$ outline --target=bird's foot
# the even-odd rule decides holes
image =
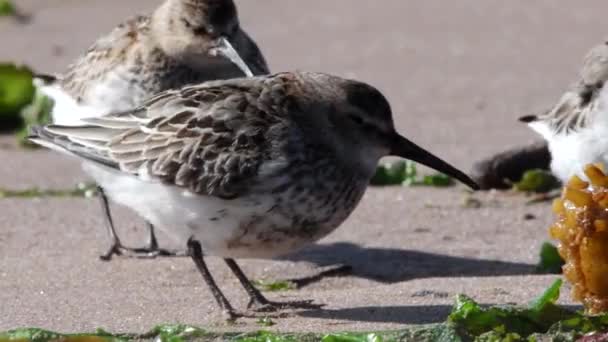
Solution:
[[[187,256],[186,251],[170,250],[157,247],[152,247],[132,248],[123,246],[121,243],[113,243],[106,253],[100,255],[100,259],[104,261],[108,261],[112,259],[113,256],[121,256],[129,258],[149,259],[153,259],[159,257],[180,257]]]
[[[275,312],[283,310],[303,309],[307,309],[314,310],[322,308],[326,304],[315,304],[313,300],[292,301],[282,302],[276,302],[265,299],[263,300],[251,300],[247,307],[251,310],[257,312]]]
[[[235,323],[238,318],[242,318],[247,316],[247,315],[243,313],[230,308],[231,309],[223,309],[222,311],[222,315],[224,319],[227,323]]]

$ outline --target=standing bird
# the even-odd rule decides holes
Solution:
[[[268,310],[286,307],[310,307],[312,302],[277,303],[269,301],[252,285],[232,258],[271,258],[297,250],[327,235],[339,226],[358,205],[382,156],[393,155],[410,159],[450,175],[475,189],[477,185],[465,174],[398,134],[395,129],[389,103],[378,90],[367,84],[320,73],[302,72],[286,72],[273,75],[210,82],[161,93],[134,110],[84,120],[86,125],[70,127],[53,125],[35,128],[29,137],[34,142],[75,156],[86,161],[86,169],[107,192],[111,199],[132,209],[161,229],[188,246],[189,253],[221,308],[231,318],[237,317],[235,311],[215,283],[203,260],[203,254],[222,257],[248,293],[251,307]]]
[[[608,166],[608,89],[604,86],[608,78],[608,41],[593,48],[585,57],[579,81],[569,89],[552,109],[541,115],[532,115],[519,118],[547,140],[551,156],[551,170],[562,182],[567,182],[570,177],[577,175],[585,179],[583,169],[587,164],[600,162]]]
[[[38,79],[43,92],[55,100],[55,106],[52,115],[54,123],[65,125],[82,124],[82,118],[133,109],[150,97],[164,90],[181,88],[186,85],[212,80],[265,74],[269,73],[267,64],[256,44],[240,27],[236,8],[233,0],[167,0],[150,16],[137,16],[128,20],[100,39],[62,75],[55,77],[42,76]],[[109,235],[112,243],[110,249],[100,257],[107,261],[115,254],[123,254],[151,256],[172,253],[158,248],[153,226],[148,223],[149,241],[147,248],[128,248],[123,246],[116,233],[104,191],[100,188],[100,196]]]

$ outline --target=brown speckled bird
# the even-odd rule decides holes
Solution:
[[[367,84],[325,74],[305,72],[287,72],[274,75],[209,82],[164,92],[148,100],[135,110],[84,120],[88,125],[72,127],[51,125],[34,129],[30,138],[39,144],[71,154],[87,161],[86,168],[113,200],[133,209],[147,220],[188,246],[191,255],[222,309],[232,319],[237,314],[216,285],[203,260],[203,254],[222,257],[248,292],[251,306],[265,310],[287,307],[311,307],[311,302],[275,303],[267,300],[249,281],[232,258],[270,258],[295,251],[329,234],[349,216],[361,199],[381,157],[391,155],[410,159],[453,176],[473,188],[478,187],[468,176],[396,133],[389,104],[378,90]]]
[[[62,75],[51,81],[47,77],[41,90],[54,99],[53,123],[71,125],[82,123],[81,119],[107,113],[130,110],[141,104],[146,99],[162,91],[211,80],[266,74],[270,73],[267,64],[256,44],[240,27],[235,5],[232,0],[167,0],[150,16],[138,16],[128,20],[100,39]],[[155,256],[159,254],[169,255],[173,253],[159,248],[152,225],[148,225],[150,241],[146,248],[128,248],[123,245],[116,233],[104,191],[100,189],[101,201],[107,221],[108,233],[112,242],[109,250],[101,258],[107,261],[114,254],[125,254],[133,256]]]

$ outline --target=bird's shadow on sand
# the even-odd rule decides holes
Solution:
[[[333,319],[362,322],[383,323],[414,324],[427,324],[443,322],[450,313],[453,307],[446,305],[427,305],[425,306],[413,305],[411,306],[382,306],[384,307],[371,306],[351,308],[322,310],[312,310],[299,313],[299,316],[312,318]]]
[[[412,305],[410,306],[370,306],[340,309],[318,310],[312,310],[299,313],[299,316],[312,318],[339,319],[337,320],[364,322],[379,323],[418,324],[428,324],[445,322],[454,307],[447,305]],[[582,306],[570,305],[566,305],[562,307],[573,312],[581,310]],[[482,304],[485,308],[494,304]]]
[[[535,273],[535,265],[513,262],[468,258],[408,250],[381,248],[366,248],[351,243],[317,244],[297,253],[286,256],[283,260],[312,262],[320,266],[327,266],[342,264],[351,266],[350,275],[387,283],[392,283],[422,278],[441,277],[473,277],[523,275]]]
[[[322,268],[330,268],[334,265],[349,265],[348,275],[378,281],[387,284],[423,278],[460,277],[484,277],[535,274],[536,269],[535,265],[523,263],[453,256],[410,250],[383,248],[367,248],[351,243],[335,243],[314,245],[299,252],[287,256],[282,259],[299,262],[311,262]],[[403,306],[370,306],[336,309],[309,310],[299,313],[302,317],[334,319],[376,323],[425,324],[443,322],[452,310],[452,305],[407,305]],[[292,280],[299,286],[304,286],[322,279],[324,275],[316,275]],[[338,276],[347,274],[333,273],[329,276]],[[428,295],[435,294],[429,291]]]

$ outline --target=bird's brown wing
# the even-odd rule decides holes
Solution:
[[[43,139],[82,157],[143,178],[159,179],[166,183],[185,188],[195,193],[230,198],[241,196],[254,183],[261,165],[270,159],[271,150],[270,131],[275,136],[285,130],[284,120],[276,109],[281,105],[283,93],[280,86],[269,86],[261,80],[252,78],[241,82],[223,82],[215,86],[206,85],[186,87],[177,91],[166,91],[152,98],[136,110],[86,120],[91,125],[78,127],[48,126],[43,133],[50,136]]]

